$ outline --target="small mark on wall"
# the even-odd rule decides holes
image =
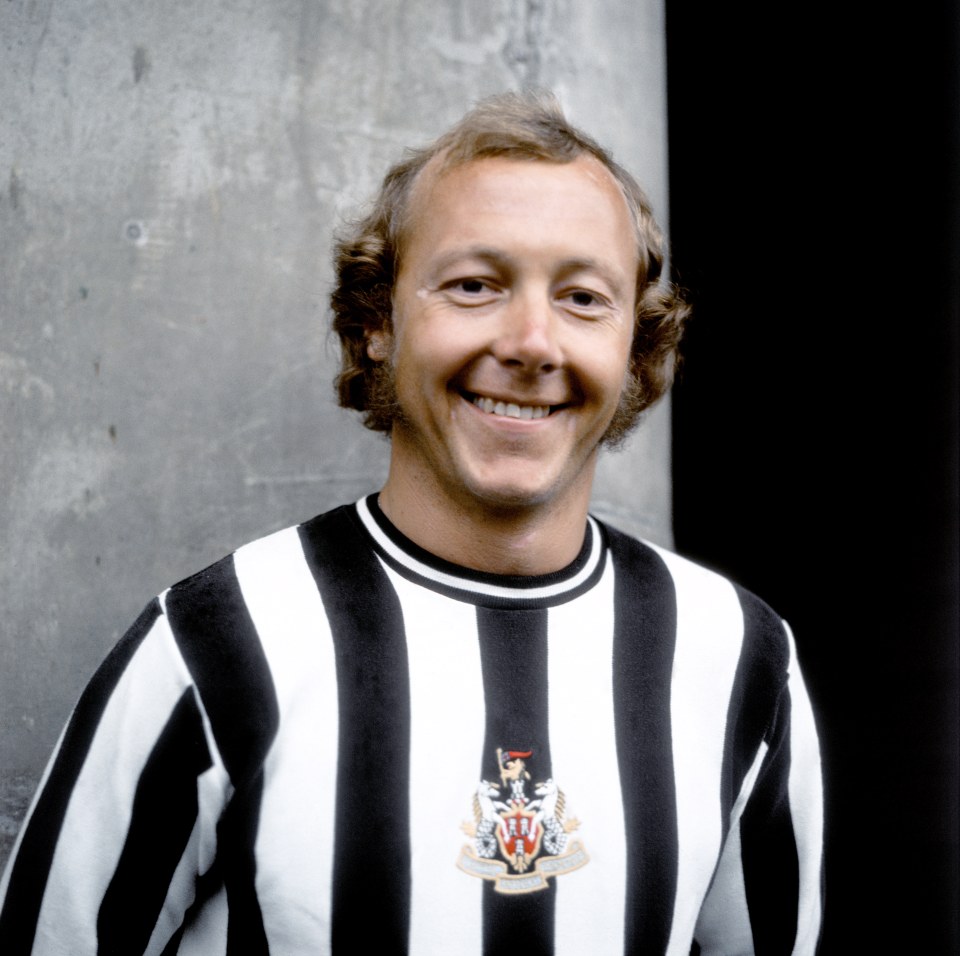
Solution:
[[[148,238],[146,225],[142,221],[134,220],[126,222],[123,226],[123,237],[128,241],[138,246],[142,246],[146,243]]]
[[[117,431],[115,425],[111,424],[108,428],[108,433],[111,440],[115,442],[117,437]]]
[[[86,300],[89,294],[89,290],[85,287],[81,286],[79,289],[79,295],[82,300]]]
[[[141,46],[137,46],[134,51],[132,61],[133,73],[135,85],[149,72],[150,64],[148,53],[145,47]]]

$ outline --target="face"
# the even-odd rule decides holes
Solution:
[[[394,299],[392,337],[374,333],[367,347],[372,358],[393,363],[399,413],[392,429],[391,475],[465,506],[518,508],[589,499],[598,447],[616,409],[625,383],[632,335],[637,259],[635,235],[624,196],[608,171],[592,156],[564,164],[496,158],[478,160],[441,173],[427,167],[415,187]]]

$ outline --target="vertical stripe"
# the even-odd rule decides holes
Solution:
[[[787,789],[790,756],[789,737],[789,694],[786,690],[757,785],[742,817],[740,829],[744,871],[744,880],[754,937],[755,950],[758,955],[791,953],[796,936],[799,883],[799,867]]]
[[[486,700],[486,728],[480,767],[481,779],[501,784],[501,800],[509,800],[509,785],[503,785],[497,751],[531,752],[525,759],[525,793],[529,799],[534,783],[553,778],[548,729],[547,644],[547,612],[543,610],[509,610],[478,607],[477,616],[483,678]],[[492,882],[485,881],[483,893],[483,949],[486,954],[499,954],[515,950],[530,956],[549,956],[553,951],[556,880],[550,880],[548,888],[527,894],[507,895],[496,891]]]
[[[471,604],[443,597],[412,583],[388,567],[387,572],[400,598],[406,628],[409,659],[411,710],[411,846],[415,874],[412,886],[410,949],[412,953],[480,954],[482,938],[481,903],[483,881],[456,868],[463,846],[473,843],[461,826],[473,822],[473,799],[478,785],[477,762],[484,740],[484,705],[475,609]]]
[[[750,644],[746,650],[751,660],[756,661],[747,699],[753,708],[761,708],[756,715],[749,714],[745,705],[738,736],[749,739],[757,729],[749,724],[765,712],[763,732],[768,749],[752,796],[743,813],[740,826],[745,886],[753,930],[755,949],[757,955],[791,953],[796,936],[799,883],[799,864],[791,814],[788,787],[791,757],[790,742],[790,695],[786,683],[789,650],[781,622],[766,605],[749,593],[740,592]]]
[[[221,929],[213,936],[207,936],[199,951],[206,956],[222,956],[226,951],[227,930],[226,907],[226,892],[223,879],[224,859],[217,856],[218,825],[233,793],[227,774],[216,753],[213,766],[200,776],[198,790],[198,823],[189,845],[171,881],[163,914],[154,932],[148,954],[155,954],[162,940],[169,937],[170,941],[163,951],[163,956],[173,953],[187,954],[196,951],[185,944],[181,946],[180,939],[196,940],[198,926],[210,927],[211,899],[223,897],[223,917]],[[190,901],[189,909],[184,913],[177,901]]]
[[[710,892],[701,911],[697,932],[704,954],[719,956],[728,952],[754,952],[752,914],[748,905],[744,868],[741,820],[769,748],[763,738],[775,711],[777,695],[783,680],[784,655],[781,635],[772,612],[752,595],[737,588],[744,616],[744,641],[731,694],[726,724],[726,739],[721,790],[721,810],[727,833],[725,845]]]
[[[677,633],[671,683],[671,729],[677,814],[677,888],[668,954],[687,956],[702,901],[706,895],[726,831],[720,799],[728,712],[743,639],[743,616],[734,586],[721,577],[667,552],[659,552],[670,572],[676,589]]]
[[[118,865],[102,902],[97,919],[98,952],[102,954],[123,954],[143,952],[152,935],[172,877],[196,823],[198,807],[197,787],[199,777],[212,763],[206,744],[202,719],[193,688],[186,688],[151,753],[138,782],[128,834]]]
[[[724,784],[724,812],[727,817],[734,801],[742,790],[743,782],[753,763],[756,752],[771,722],[785,677],[788,659],[781,621],[760,599],[740,588],[736,588],[744,616],[744,644],[731,696],[727,727],[727,751],[725,762],[730,768]]]
[[[263,789],[263,770],[261,769],[237,791],[228,805],[218,830],[221,864],[227,898],[229,918],[227,928],[227,956],[264,956],[270,952],[263,920],[262,909],[256,890],[257,866],[255,848],[257,839]]]
[[[267,951],[261,911],[255,890],[256,863],[254,850],[263,782],[262,764],[278,730],[278,706],[266,659],[236,576],[233,557],[228,557],[170,589],[165,596],[165,607],[176,641],[195,681],[224,764],[236,791],[218,829],[220,851],[228,895],[230,916],[228,953],[242,952],[250,956]]]
[[[696,931],[705,956],[738,952],[813,954],[816,948],[820,915],[819,876],[822,833],[822,801],[816,733],[800,675],[791,671],[789,688],[784,685],[793,639],[777,616],[755,596],[737,589],[745,619],[745,639],[728,713],[724,806],[735,796],[730,812],[731,829]],[[811,831],[814,839],[804,847],[811,864],[802,871],[797,864],[798,839]],[[804,920],[798,931],[798,904]],[[794,686],[799,694],[798,701],[791,700]],[[797,808],[803,819],[794,817]]]
[[[710,890],[701,909],[696,929],[697,941],[704,956],[730,956],[734,954],[752,954],[754,950],[753,935],[744,882],[740,833],[740,819],[758,777],[767,749],[766,744],[762,744],[744,778],[741,790],[731,808],[729,831]]]
[[[180,945],[187,929],[195,920],[197,911],[207,903],[211,890],[222,889],[222,882],[218,869],[210,863],[215,859],[216,845],[216,829],[215,824],[225,803],[222,787],[216,788],[217,779],[226,780],[222,766],[215,763],[198,778],[198,819],[183,854],[167,888],[165,901],[144,956],[169,956],[180,952]],[[226,935],[225,929],[216,947],[210,946],[207,951],[213,956],[224,951]],[[211,797],[218,796],[215,807],[211,807]],[[189,907],[184,910],[184,906],[189,900]]]
[[[812,709],[799,669],[793,635],[787,625],[786,629],[790,648],[789,692],[792,704],[790,745],[791,755],[789,794],[791,813],[795,828],[800,869],[800,893],[798,905],[798,927],[794,955],[799,956],[815,953],[821,926],[823,833],[824,829],[822,780],[819,747]]]
[[[257,868],[256,883],[270,952],[288,954],[314,952],[309,940],[329,941],[331,918],[330,891],[333,863],[338,712],[335,657],[326,615],[297,530],[292,528],[258,541],[255,547],[241,549],[234,555],[237,576],[267,659],[278,698],[280,730],[265,762],[265,781],[256,847]],[[297,886],[298,899],[291,898],[290,886]]]
[[[669,691],[676,630],[677,612],[673,581],[662,560],[652,550],[611,529],[610,544],[617,570],[615,589],[614,690],[617,746],[627,839],[627,867],[625,953],[664,953],[668,944],[677,883],[677,824],[671,739]]]
[[[234,786],[241,787],[259,773],[264,758],[276,734],[278,719],[276,698],[267,662],[237,579],[233,557],[228,557],[170,589],[164,596],[165,607],[176,641],[195,681],[221,755]]]
[[[614,567],[608,559],[602,579],[594,589],[576,600],[549,611],[548,631],[549,653],[550,733],[554,780],[564,793],[566,820],[579,820],[579,827],[569,834],[569,842],[580,841],[590,861],[576,871],[557,877],[556,956],[622,956],[625,908],[626,840],[617,761],[613,698]]]
[[[42,789],[23,829],[9,876],[3,910],[0,914],[0,934],[6,956],[27,956],[31,951],[40,910],[58,840],[70,798],[109,699],[125,669],[160,615],[160,604],[155,600],[147,606],[101,666],[81,697],[69,722]]]
[[[305,555],[320,592],[329,619],[334,645],[339,692],[338,711],[339,754],[336,785],[336,827],[333,871],[332,944],[334,952],[373,952],[406,953],[409,941],[410,871],[409,808],[409,748],[410,714],[408,669],[401,608],[383,569],[342,508],[301,526]]]

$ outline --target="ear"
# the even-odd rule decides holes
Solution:
[[[383,329],[375,331],[369,332],[366,338],[366,351],[369,358],[374,361],[379,362],[386,361],[389,356],[391,338],[389,332]]]

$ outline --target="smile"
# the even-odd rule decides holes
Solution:
[[[552,407],[548,405],[522,405],[510,402],[505,402],[478,395],[467,394],[465,397],[476,407],[487,414],[500,416],[523,420],[529,420],[545,418],[551,413]]]

